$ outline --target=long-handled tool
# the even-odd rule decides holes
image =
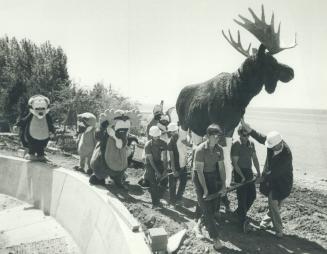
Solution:
[[[226,187],[226,192],[224,193],[219,192],[208,195],[206,198],[203,199],[207,201],[212,200],[216,198],[218,198],[222,195],[224,195],[224,194],[235,190],[245,185],[252,183],[256,181],[256,177],[252,178],[252,179],[242,183],[236,184],[227,188]]]

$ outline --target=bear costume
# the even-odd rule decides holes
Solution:
[[[28,104],[30,113],[26,116],[19,120],[16,124],[20,129],[20,138],[22,143],[24,147],[28,149],[28,154],[24,157],[27,159],[32,160],[47,161],[44,151],[47,145],[50,138],[50,133],[55,134],[55,129],[53,125],[51,116],[48,114],[50,109],[49,108],[50,100],[46,97],[42,95],[34,95],[29,99]]]
[[[87,112],[80,114],[77,117],[78,121],[77,125],[78,127],[77,150],[78,153],[80,157],[80,164],[78,168],[78,165],[75,169],[79,171],[85,172],[86,164],[85,166],[86,163],[88,167],[86,173],[90,175],[92,174],[92,169],[90,163],[91,158],[96,144],[95,134],[96,130],[96,118],[94,114]]]
[[[100,129],[96,136],[99,141],[96,146],[91,159],[91,166],[94,172],[89,179],[90,184],[97,185],[97,184],[104,185],[105,183],[105,179],[109,176],[115,183],[118,187],[125,188],[123,184],[125,177],[124,173],[128,166],[128,144],[132,141],[137,141],[136,137],[129,134],[130,128],[134,126],[135,122],[139,122],[140,116],[137,111],[107,110],[100,115]]]

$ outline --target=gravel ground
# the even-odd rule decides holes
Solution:
[[[225,254],[244,253],[263,253],[268,254],[285,253],[327,253],[327,200],[326,189],[323,187],[318,189],[309,182],[305,182],[302,180],[296,179],[294,188],[290,196],[286,200],[282,208],[281,213],[284,225],[285,235],[282,239],[276,238],[272,231],[267,231],[259,230],[258,227],[261,219],[267,211],[267,198],[257,192],[257,198],[248,214],[255,231],[244,234],[236,222],[236,219],[233,213],[225,213],[223,206],[221,209],[221,217],[219,220],[219,226],[220,236],[226,247],[220,252]],[[110,182],[107,186],[108,190],[116,194],[133,215],[142,223],[142,226],[145,231],[152,227],[162,227],[171,235],[185,228],[188,230],[182,244],[176,253],[217,253],[212,247],[212,243],[207,239],[202,240],[197,238],[194,233],[193,228],[195,224],[193,220],[196,201],[193,185],[191,180],[188,181],[184,196],[183,205],[175,208],[169,205],[167,199],[163,208],[156,210],[151,209],[151,201],[149,193],[141,189],[137,184],[137,182],[143,173],[143,169],[137,169],[129,168],[127,172],[129,184],[128,191],[123,192],[119,190]],[[71,170],[78,163],[77,159],[69,155],[58,154],[50,154],[49,152],[48,156],[54,163]],[[231,192],[228,196],[231,202],[231,207],[233,211],[236,207],[236,198],[235,193]],[[6,144],[6,149],[1,151],[2,154],[16,154],[15,147],[9,151]]]

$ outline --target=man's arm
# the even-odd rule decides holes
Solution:
[[[220,160],[219,162],[218,160],[219,172],[222,183],[222,189],[220,191],[221,193],[225,193],[226,191],[226,178],[225,165],[223,160]]]
[[[239,156],[232,156],[231,159],[232,159],[232,163],[233,167],[237,173],[241,176],[242,180],[240,181],[243,182],[245,181],[245,178],[239,166],[238,165]]]
[[[266,140],[266,135],[260,133],[251,128],[251,126],[247,123],[245,122],[243,118],[241,118],[241,124],[251,136],[252,137],[258,142],[262,144],[264,144]]]
[[[170,163],[170,164],[172,172],[176,178],[178,176],[178,172],[176,171],[175,164],[175,160],[174,156],[173,151],[170,151],[169,149]]]
[[[154,162],[152,154],[146,154],[145,157],[146,155],[146,160],[148,160],[151,166],[155,171],[156,174],[160,179],[161,175]]]
[[[205,179],[203,169],[204,171],[204,162],[195,161],[194,164],[194,169],[197,173],[197,174],[199,181],[204,193],[203,194],[203,198],[206,198],[208,195],[208,191]]]
[[[252,158],[253,164],[257,172],[257,178],[260,178],[261,176],[260,167],[257,155],[255,149],[252,154]]]
[[[163,166],[164,168],[163,175],[166,175],[167,173],[168,163],[167,154],[167,150],[163,150],[162,153]]]

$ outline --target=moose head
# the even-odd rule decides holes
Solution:
[[[295,35],[295,41],[293,45],[285,47],[280,46],[280,30],[281,24],[279,23],[277,32],[275,32],[274,25],[274,14],[272,14],[271,21],[269,25],[266,23],[265,19],[264,6],[262,5],[261,19],[260,20],[250,7],[249,10],[255,22],[253,22],[239,14],[240,18],[243,22],[234,19],[235,22],[247,30],[259,40],[261,44],[258,50],[256,48],[252,48],[252,55],[250,54],[251,46],[251,42],[246,50],[244,49],[241,42],[240,32],[238,30],[238,37],[237,42],[234,40],[229,29],[229,39],[222,30],[223,37],[239,52],[247,58],[240,69],[240,76],[249,80],[246,83],[254,87],[248,87],[248,89],[259,90],[255,92],[259,92],[261,88],[258,84],[265,84],[265,90],[269,93],[274,93],[278,81],[288,82],[294,78],[294,72],[292,68],[284,64],[280,63],[272,56],[286,49],[294,48],[297,44]]]

